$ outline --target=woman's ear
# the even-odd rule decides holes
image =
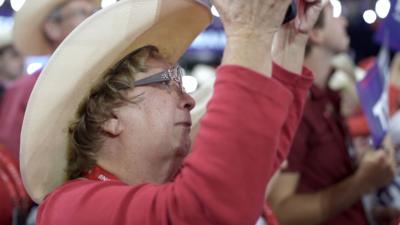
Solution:
[[[117,116],[113,115],[113,117],[107,120],[102,124],[102,128],[104,132],[111,136],[117,136],[121,134],[123,130],[123,126],[121,122],[118,118]]]

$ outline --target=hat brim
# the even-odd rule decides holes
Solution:
[[[25,2],[22,8],[16,13],[14,22],[13,37],[15,44],[19,51],[26,55],[46,55],[52,53],[52,48],[49,43],[46,39],[43,34],[43,29],[42,25],[46,18],[52,11],[56,7],[61,4],[69,0],[31,0]],[[96,5],[100,6],[101,0],[89,0],[96,4]]]
[[[20,163],[23,180],[28,192],[35,202],[40,203],[46,195],[65,182],[65,170],[67,163],[68,125],[73,119],[80,103],[87,97],[92,86],[97,83],[107,70],[125,56],[136,49],[149,45],[158,47],[162,55],[173,64],[177,61],[195,38],[211,22],[212,18],[208,7],[193,0],[149,0],[143,1],[125,0],[117,3],[97,13],[85,21],[72,32],[54,53],[45,69],[39,78],[30,97],[25,115],[21,136],[21,156]]]

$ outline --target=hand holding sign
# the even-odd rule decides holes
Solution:
[[[361,190],[364,194],[374,191],[391,183],[395,175],[395,170],[393,162],[393,154],[383,151],[375,151],[371,150],[366,152],[360,163],[359,167],[355,174],[356,178],[360,183]]]

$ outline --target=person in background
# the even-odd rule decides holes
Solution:
[[[356,170],[350,156],[352,153],[351,149],[350,138],[340,113],[340,100],[337,94],[328,89],[327,85],[330,75],[332,58],[337,54],[347,50],[349,43],[349,39],[346,32],[347,21],[342,17],[334,17],[332,4],[328,4],[324,9],[314,28],[310,32],[309,44],[306,53],[305,65],[309,67],[316,75],[308,100],[305,106],[303,118],[300,124],[288,158],[288,168],[277,178],[268,198],[282,225],[294,224],[299,225],[303,224],[312,225],[316,224],[367,225],[367,219],[361,201],[363,196],[391,182],[395,174],[393,149],[386,151],[377,151],[369,150],[358,163]]]
[[[98,9],[100,5],[100,0],[44,0],[40,1],[32,0],[27,0],[21,10],[16,13],[13,34],[14,42],[17,49],[27,56],[38,55],[48,55],[53,53],[59,45],[75,27]],[[40,70],[31,75],[22,77],[9,87],[4,94],[0,107],[0,144],[4,145],[7,150],[11,152],[12,156],[19,161],[19,156],[20,134],[24,115],[26,107],[30,94],[41,72]]]
[[[19,175],[19,169],[18,162],[12,157],[10,152],[5,149],[0,143],[0,224],[2,225],[21,224],[27,215],[31,202],[27,194],[22,185],[22,181]],[[23,74],[24,64],[24,58],[14,46],[12,40],[11,28],[10,30],[1,30],[0,33],[0,103],[6,90],[11,84]]]
[[[12,41],[12,37],[11,30],[2,30],[0,33],[0,100],[1,102],[1,97],[9,85],[23,74],[24,64],[24,58],[20,53],[14,46]]]
[[[328,4],[328,1],[317,2],[319,3],[303,1],[306,7],[299,6],[299,11],[297,16],[293,22],[285,24],[275,36],[272,49],[272,55],[274,63],[273,71],[277,72],[288,71],[301,71],[298,55],[304,55],[305,48],[308,38],[308,33],[313,27],[318,18],[322,5]],[[192,119],[192,129],[191,136],[193,141],[195,140],[200,123],[201,120],[205,114],[208,102],[212,96],[215,77],[212,70],[202,67],[203,73],[196,74],[199,81],[199,87],[197,91],[191,94],[196,101],[196,107],[191,111]],[[281,170],[286,167],[287,164],[285,160],[288,154],[288,149],[290,145],[291,139],[280,142],[280,146],[278,148],[277,156],[278,160],[275,162],[273,174],[266,190],[266,195],[267,197],[275,180],[279,175]],[[265,216],[268,224],[279,224],[274,213],[269,206],[268,202],[265,202]],[[289,136],[293,136],[295,134],[285,133]],[[283,66],[284,70],[281,69],[278,65]]]

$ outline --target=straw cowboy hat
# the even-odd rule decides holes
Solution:
[[[46,39],[43,34],[43,30],[42,25],[45,20],[54,9],[61,4],[72,0],[27,0],[24,4],[22,8],[16,13],[15,17],[15,21],[13,34],[15,42],[16,47],[24,54],[29,55],[46,55],[51,53],[51,47]],[[101,0],[89,0],[100,6]]]
[[[38,203],[42,201],[44,197],[66,181],[65,169],[67,164],[67,142],[68,136],[67,129],[69,122],[73,120],[79,105],[88,94],[92,86],[100,81],[105,72],[125,56],[137,49],[149,45],[157,46],[162,54],[170,63],[176,63],[181,56],[195,38],[211,21],[212,17],[208,5],[194,0],[122,0],[94,14],[77,27],[64,41],[55,52],[37,82],[30,97],[25,115],[21,136],[20,163],[21,171],[24,183],[31,197]]]

